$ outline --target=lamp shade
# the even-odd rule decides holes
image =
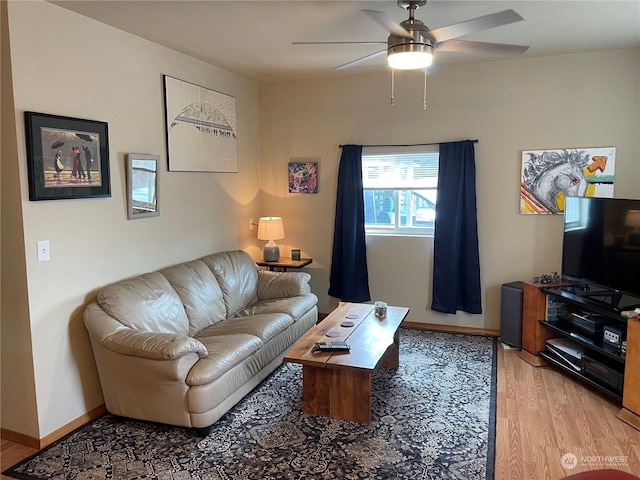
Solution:
[[[625,225],[631,227],[637,228],[640,227],[640,210],[628,210],[625,219]]]
[[[259,220],[257,238],[261,240],[277,240],[285,238],[284,231],[283,222],[281,217],[261,217]]]

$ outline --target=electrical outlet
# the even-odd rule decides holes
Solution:
[[[37,256],[38,262],[45,262],[50,261],[50,245],[48,240],[37,241],[37,252],[38,252]]]

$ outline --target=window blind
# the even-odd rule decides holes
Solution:
[[[382,152],[379,147],[363,149],[362,163],[363,177],[363,188],[376,189],[424,189],[437,187],[439,155],[436,145],[435,147],[426,147],[430,150],[425,151],[425,147],[421,147],[424,151],[415,151],[416,147],[401,147],[400,149],[405,151],[398,152],[399,148],[395,147],[393,152]]]

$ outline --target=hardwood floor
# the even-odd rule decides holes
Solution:
[[[616,416],[621,406],[603,394],[554,367],[533,367],[520,358],[518,350],[500,348],[498,363],[497,421],[495,479],[516,480],[556,480],[576,473],[607,468],[620,470],[638,475],[640,471],[640,432],[620,420]],[[574,468],[564,468],[561,462],[564,455],[567,462],[575,458]]]
[[[37,450],[8,440],[2,439],[0,443],[0,464],[1,472],[25,458],[37,452]],[[0,479],[8,479],[12,478],[4,475],[0,475]]]
[[[533,367],[519,358],[518,350],[499,348],[498,365],[496,452],[495,480],[557,480],[576,473],[604,468],[610,468],[640,475],[640,432],[616,418],[620,406],[605,396],[555,368]],[[3,471],[20,460],[32,454],[36,450],[2,439],[1,448],[1,467]],[[574,469],[565,469],[560,461],[567,453],[569,461],[575,455]]]

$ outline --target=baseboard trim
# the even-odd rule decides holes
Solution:
[[[0,437],[4,440],[8,440],[12,442],[20,444],[37,450],[41,449],[40,440],[34,437],[29,436],[24,434],[3,428],[0,428]]]
[[[40,439],[6,429],[0,429],[0,437],[4,439],[30,447],[39,450],[48,446],[80,427],[106,413],[106,406],[102,404],[78,417],[72,421],[51,433]]]
[[[637,430],[640,430],[640,416],[634,412],[624,407],[620,411],[617,416],[619,419],[623,421]]]
[[[404,327],[409,328],[427,330],[435,330],[456,333],[463,333],[473,335],[493,336],[498,337],[500,336],[500,330],[460,326],[455,326],[449,325],[418,322],[405,321],[400,324]],[[329,313],[318,312],[318,323],[328,316]]]
[[[477,328],[473,327],[457,326],[416,322],[410,322],[404,321],[401,326],[408,328],[428,330],[435,330],[456,333],[462,333],[474,335],[492,336],[497,337],[499,336],[500,330]]]

